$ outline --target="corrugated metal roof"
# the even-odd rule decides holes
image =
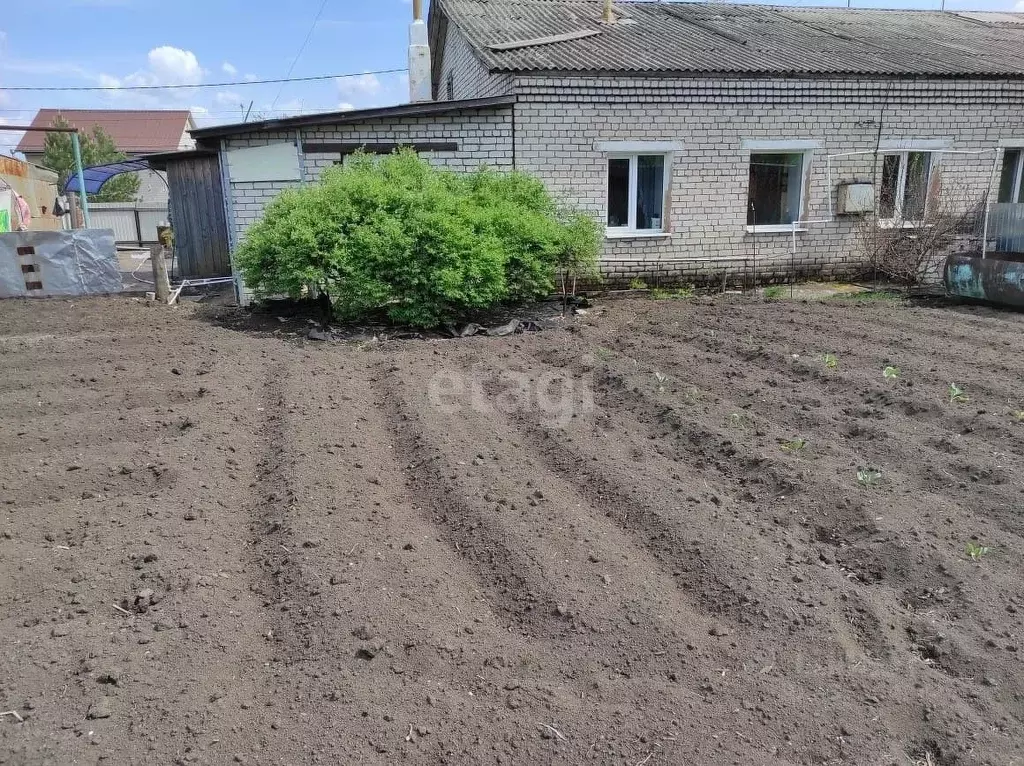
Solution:
[[[58,117],[62,117],[72,126],[84,131],[90,131],[96,126],[101,127],[112,139],[118,150],[130,155],[175,150],[179,148],[185,130],[191,126],[191,113],[187,110],[149,110],[59,109],[45,108],[38,111],[32,123],[32,127],[50,127]],[[38,132],[26,132],[17,147],[17,151],[31,153],[44,151],[45,134]]]
[[[391,119],[407,117],[444,115],[479,109],[510,106],[516,102],[515,96],[494,96],[483,98],[453,101],[438,101],[403,104],[387,107],[310,114],[255,122],[220,125],[192,130],[191,135],[200,141],[240,134],[284,130],[322,125],[348,124],[378,119]]]
[[[618,22],[609,26],[601,22],[603,3],[599,0],[435,0],[435,4],[463,33],[491,71],[747,73],[973,76],[1024,76],[1024,14],[957,14],[945,12],[666,2],[615,2]],[[508,44],[585,31],[601,31],[597,35],[508,49]]]

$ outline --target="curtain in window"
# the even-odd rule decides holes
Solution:
[[[920,152],[909,152],[907,156],[906,184],[905,189],[903,211],[903,219],[907,221],[923,221],[925,216],[927,194],[930,172],[930,157],[928,153]]]
[[[898,193],[901,156],[897,154],[883,155],[881,187],[879,197],[879,217],[888,220],[894,219],[896,215],[896,204]]]
[[[637,196],[636,229],[658,230],[664,228],[663,214],[664,200],[664,156],[638,156],[637,161]]]

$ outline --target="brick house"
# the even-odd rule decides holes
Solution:
[[[608,22],[606,4],[594,0],[433,0],[429,24],[414,22],[410,56],[414,103],[403,106],[195,130],[199,145],[219,150],[224,158],[230,236],[235,244],[280,188],[309,180],[359,146],[379,152],[410,143],[438,166],[516,168],[538,175],[559,198],[593,214],[606,228],[601,268],[613,284],[640,278],[652,283],[769,280],[793,274],[836,278],[862,271],[865,259],[860,239],[865,220],[877,215],[881,225],[911,229],[946,198],[981,211],[968,246],[998,247],[1015,241],[984,211],[1001,210],[1009,221],[1024,203],[1024,14],[864,10],[685,3],[615,2]],[[428,40],[433,55],[429,78],[416,73]]]

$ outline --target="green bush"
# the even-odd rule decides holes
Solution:
[[[264,218],[252,226],[238,253],[238,263],[248,286],[259,295],[286,294],[297,298],[311,285],[328,296],[340,317],[353,317],[383,306],[394,321],[428,327],[506,301],[534,298],[552,291],[555,268],[570,250],[575,254],[586,240],[577,217],[559,215],[554,200],[539,181],[523,173],[499,173],[484,169],[465,175],[434,169],[408,149],[385,157],[353,156],[346,166],[327,170],[321,182],[283,193],[267,207]],[[597,223],[589,219],[593,232],[591,261],[597,261]]]

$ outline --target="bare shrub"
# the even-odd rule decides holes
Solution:
[[[894,214],[890,218],[880,214],[865,218],[860,224],[859,237],[866,260],[874,274],[910,288],[937,282],[941,277],[944,260],[950,253],[976,250],[980,251],[985,210],[985,193],[974,189],[944,187],[929,194],[923,213],[907,218],[898,207],[890,206]],[[885,209],[886,202],[883,198],[878,205],[880,210]]]

